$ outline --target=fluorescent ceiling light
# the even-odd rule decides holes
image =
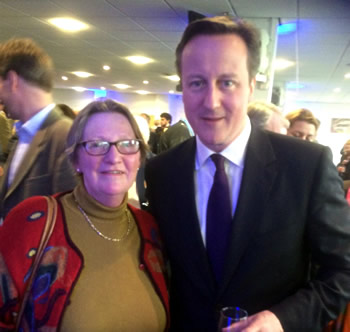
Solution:
[[[81,78],[87,78],[91,76],[95,76],[93,74],[86,72],[78,71],[74,71],[76,72],[71,72],[75,75]]]
[[[58,17],[56,18],[47,19],[49,23],[64,31],[71,32],[76,32],[88,29],[89,26],[83,22],[80,21],[75,19],[62,17]]]
[[[60,77],[63,79],[61,80],[67,81],[69,79],[67,78],[69,77],[65,76]]]
[[[301,89],[305,87],[305,85],[297,82],[289,82],[286,84],[286,88],[289,89]]]
[[[169,90],[170,95],[171,94],[174,94],[174,90]]]
[[[180,81],[180,77],[177,75],[169,75],[165,76],[166,78],[174,82],[178,82]]]
[[[347,79],[350,79],[350,73],[347,73],[343,76]]]
[[[147,57],[141,56],[130,56],[126,57],[126,59],[135,64],[142,65],[147,64],[154,61],[153,59]]]
[[[138,90],[135,92],[141,95],[146,95],[151,93],[148,91],[142,90]]]
[[[82,87],[72,87],[72,89],[76,91],[81,92],[85,91],[86,89]]]
[[[106,88],[102,86],[99,88],[102,90],[106,90]]]
[[[108,65],[104,65],[103,68],[103,69],[107,71],[111,69],[112,68]]]
[[[144,84],[146,85],[150,83],[149,82],[148,80],[144,80],[143,83]]]
[[[130,88],[130,86],[126,84],[113,84],[113,86],[117,87],[119,89],[126,89]]]
[[[276,70],[283,70],[290,67],[294,65],[294,62],[284,59],[280,58],[279,59],[275,59],[273,62],[273,68]]]
[[[295,31],[296,31],[296,23],[288,23],[284,24],[280,24],[277,29],[277,32],[279,35],[283,35],[291,33]]]

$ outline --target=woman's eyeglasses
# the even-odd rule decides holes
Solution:
[[[140,149],[140,140],[134,139],[125,139],[123,140],[119,140],[115,142],[111,142],[100,140],[95,140],[87,141],[79,143],[79,145],[83,145],[87,153],[94,156],[104,155],[108,153],[112,145],[116,146],[119,153],[127,155],[133,154],[137,153]]]

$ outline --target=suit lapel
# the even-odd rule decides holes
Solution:
[[[10,186],[4,194],[6,199],[18,186],[21,182],[26,176],[28,172],[31,168],[37,157],[45,145],[43,144],[46,142],[45,137],[47,133],[49,126],[59,118],[60,116],[59,112],[55,108],[49,113],[47,117],[44,121],[39,131],[35,135],[30,145],[17,170],[14,178]],[[4,178],[6,182],[1,188],[7,187],[8,175],[9,167],[13,157],[14,151],[12,151],[9,162],[7,166],[6,172]]]
[[[234,276],[236,270],[240,268],[240,263],[245,251],[249,245],[256,229],[264,212],[266,202],[275,179],[277,173],[274,153],[270,144],[267,134],[259,130],[253,129],[248,143],[244,169],[240,192],[237,207],[233,221],[230,237],[230,243],[224,273],[223,282],[221,283],[218,296],[224,293],[231,280]]]
[[[17,170],[13,180],[6,194],[5,198],[9,196],[16,188],[26,176],[28,172],[31,168],[42,148],[44,142],[45,137],[46,129],[38,131],[30,144],[28,149],[19,166]]]
[[[184,271],[188,274],[188,278],[192,279],[194,284],[199,287],[204,295],[210,291],[215,292],[215,281],[208,259],[206,250],[203,243],[197,212],[195,198],[194,170],[195,168],[195,139],[192,137],[180,152],[176,161],[176,166],[170,168],[176,170],[176,174],[173,174],[171,183],[169,189],[177,193],[176,203],[175,211],[182,211],[181,218],[177,218],[176,222],[172,222],[171,228],[174,238],[178,238],[176,251],[180,258]]]
[[[7,187],[9,172],[9,167],[12,161],[15,150],[18,142],[18,138],[17,137],[15,138],[11,138],[10,142],[9,143],[9,153],[8,158],[4,166],[4,171],[3,176],[0,177],[0,197],[2,201],[8,189]]]

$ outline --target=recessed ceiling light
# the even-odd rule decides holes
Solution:
[[[275,70],[282,70],[290,67],[294,65],[294,62],[285,59],[281,59],[281,58],[273,61],[273,66]]]
[[[138,90],[135,92],[141,95],[146,95],[151,93],[148,91],[142,90]]]
[[[169,93],[172,94],[174,93],[174,90],[169,90]]]
[[[166,78],[170,80],[175,82],[179,82],[180,81],[180,77],[177,75],[167,75]]]
[[[119,89],[126,89],[130,88],[130,86],[126,84],[113,84],[113,86],[117,87]]]
[[[103,69],[107,71],[111,69],[112,68],[108,65],[104,65],[103,68]]]
[[[72,87],[73,90],[80,92],[82,92],[86,90],[86,88],[80,87]]]
[[[152,59],[147,57],[141,56],[130,56],[126,57],[126,59],[135,64],[141,65],[149,63],[155,61]]]
[[[75,19],[62,17],[58,17],[56,18],[47,19],[49,23],[64,31],[71,32],[76,32],[88,29],[89,26],[83,22],[80,21]]]
[[[69,80],[68,79],[68,77],[66,76],[62,76],[61,79],[65,81]]]
[[[143,83],[144,84],[146,85],[150,83],[149,82],[148,80],[144,80]]]
[[[333,91],[335,93],[340,93],[341,92],[341,88],[334,88]]]
[[[106,88],[102,86],[99,88],[102,90],[106,90]]]
[[[350,77],[350,73],[347,73],[343,76],[347,79],[349,79]]]
[[[78,71],[74,71],[76,72],[71,72],[75,75],[82,78],[87,78],[91,76],[95,76],[93,74],[86,72]]]

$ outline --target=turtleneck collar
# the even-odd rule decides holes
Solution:
[[[107,219],[114,220],[119,220],[124,219],[125,215],[125,210],[127,209],[127,205],[128,195],[126,194],[123,201],[120,206],[114,208],[105,206],[96,200],[90,195],[89,195],[84,186],[83,181],[80,180],[78,184],[73,191],[73,195],[76,200],[81,208],[91,217],[95,218],[109,220]]]

